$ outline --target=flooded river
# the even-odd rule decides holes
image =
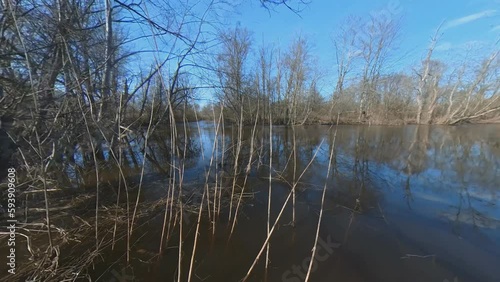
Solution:
[[[500,125],[432,126],[340,126],[336,126],[272,127],[272,190],[271,221],[275,220],[291,188],[291,183],[298,179],[295,226],[291,225],[292,215],[291,200],[285,210],[270,241],[270,264],[266,273],[264,266],[265,254],[260,258],[248,281],[304,281],[314,244],[323,188],[327,189],[317,251],[310,281],[451,281],[500,281]],[[235,230],[229,240],[228,207],[222,210],[214,233],[212,224],[204,215],[200,224],[192,281],[239,281],[244,277],[265,241],[269,184],[269,127],[258,126],[255,136],[253,164],[244,189],[250,195],[244,199]],[[94,275],[100,281],[173,281],[178,275],[178,239],[171,239],[162,256],[150,260],[147,255],[157,253],[163,218],[162,213],[147,223],[147,232],[134,244],[130,266],[119,260],[120,250],[103,257],[104,262],[97,265]],[[215,129],[212,123],[202,123],[199,128],[195,123],[189,127],[190,142],[185,167],[185,181],[187,189],[201,189],[188,183],[204,183],[212,153]],[[186,214],[184,218],[182,277],[187,277],[195,232],[197,214]],[[166,195],[165,181],[158,169],[149,163],[146,173],[144,199],[154,199]],[[227,125],[223,139],[228,152],[224,162],[221,158],[214,158],[220,173],[232,174],[234,145],[232,136],[236,136],[236,130]],[[240,160],[245,168],[248,161],[252,127],[244,129]],[[162,136],[152,140],[158,163],[162,163]],[[326,179],[331,147],[335,150],[330,176]],[[293,157],[294,134],[297,154]]]

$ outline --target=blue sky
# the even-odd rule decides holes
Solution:
[[[325,58],[332,55],[331,37],[336,31],[336,29],[350,14],[367,18],[370,14],[387,15],[396,18],[401,18],[401,29],[400,46],[402,51],[415,51],[420,54],[425,51],[431,37],[439,25],[444,22],[441,30],[443,34],[438,48],[440,52],[451,51],[462,48],[469,43],[476,43],[482,46],[491,45],[500,38],[500,0],[425,0],[421,1],[413,0],[342,0],[338,1],[328,0],[311,0],[309,5],[305,6],[299,16],[291,12],[284,7],[279,7],[270,12],[261,8],[259,0],[243,1],[236,8],[237,14],[233,15],[231,19],[233,23],[239,22],[243,26],[254,32],[256,43],[260,43],[263,39],[268,42],[280,42],[286,45],[294,35],[300,33],[307,36],[315,46],[318,55]]]

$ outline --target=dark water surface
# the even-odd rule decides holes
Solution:
[[[265,253],[254,270],[249,281],[304,281],[315,236],[323,186],[327,180],[326,196],[316,263],[310,281],[500,281],[500,125],[468,125],[455,127],[435,126],[339,126],[335,142],[335,157],[330,177],[326,179],[329,151],[333,145],[335,127],[323,126],[296,127],[295,132],[298,149],[295,174],[299,176],[317,151],[317,155],[301,179],[297,189],[297,221],[295,227],[291,226],[291,201],[271,239],[270,267],[266,276],[264,266]],[[253,198],[246,198],[239,216],[235,232],[228,241],[227,208],[223,210],[217,224],[216,233],[212,236],[212,226],[205,215],[201,225],[192,281],[238,281],[244,277],[266,238],[267,204],[269,173],[269,127],[259,127],[256,135],[254,165],[246,185],[245,192],[253,192]],[[160,215],[149,223],[147,234],[133,246],[135,253],[130,267],[121,269],[121,263],[107,269],[99,281],[122,281],[133,277],[135,281],[173,281],[177,275],[178,240],[172,239],[161,259],[144,262],[140,255],[157,252],[163,217]],[[287,127],[273,127],[272,220],[276,218],[293,182],[293,130]],[[203,182],[212,152],[215,127],[210,123],[202,123],[199,133],[196,125],[190,125],[190,152],[186,167],[185,184]],[[157,178],[152,165],[148,170],[144,197],[154,199],[166,195],[165,181]],[[183,251],[185,259],[182,264],[183,277],[187,277],[193,242],[195,214],[187,219]],[[245,129],[241,160],[244,167],[248,161],[251,127]],[[218,158],[219,167],[230,175],[232,166],[229,149],[225,167]],[[226,127],[226,147],[230,148],[235,129]],[[157,158],[161,164],[161,137],[153,147],[158,150]],[[111,256],[104,261],[114,261],[116,257]],[[104,271],[97,266],[96,271]]]

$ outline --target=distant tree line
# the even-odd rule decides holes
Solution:
[[[245,124],[258,119],[268,119],[271,111],[274,123],[281,124],[331,123],[339,114],[341,122],[350,123],[399,124],[415,123],[420,124],[455,124],[469,122],[500,122],[499,68],[500,62],[498,47],[491,54],[483,54],[481,58],[469,55],[470,59],[458,67],[454,67],[434,58],[435,47],[441,35],[439,27],[432,39],[421,63],[407,71],[391,72],[387,71],[389,64],[393,67],[394,54],[400,30],[398,21],[371,17],[366,27],[359,24],[363,19],[352,16],[340,27],[332,43],[332,54],[335,58],[334,79],[328,77],[319,69],[316,58],[312,54],[309,42],[302,36],[297,36],[285,51],[271,45],[252,49],[252,36],[247,29],[240,27],[221,33],[220,38],[222,45],[217,58],[217,70],[221,90],[216,93],[216,102],[207,106],[201,114],[208,117],[214,108],[223,108],[228,112],[225,116],[236,121],[242,119]],[[321,81],[333,81],[334,92],[320,94],[317,83]],[[258,52],[257,59],[252,61],[249,56],[251,50]]]

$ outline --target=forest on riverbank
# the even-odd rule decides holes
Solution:
[[[311,44],[305,37],[299,36],[284,50],[268,45],[254,47],[251,34],[247,29],[239,27],[221,34],[221,50],[217,55],[217,74],[222,90],[215,92],[215,101],[202,110],[202,117],[212,116],[211,111],[224,109],[232,121],[272,120],[275,124],[297,125],[314,123],[333,124],[338,116],[343,124],[451,124],[500,121],[500,60],[497,41],[492,53],[481,56],[479,60],[470,59],[456,68],[432,56],[442,34],[440,26],[431,38],[428,49],[419,65],[410,67],[410,72],[387,72],[387,65],[393,64],[394,54],[400,34],[399,22],[395,19],[372,17],[368,19],[349,17],[343,25],[338,27],[332,43],[332,55],[336,60],[334,79],[329,80],[335,87],[333,93],[321,93],[318,84],[325,76],[316,65],[318,60],[311,51]],[[257,62],[250,61],[248,57],[253,48],[257,49],[258,57]],[[366,21],[365,25],[359,24]]]

